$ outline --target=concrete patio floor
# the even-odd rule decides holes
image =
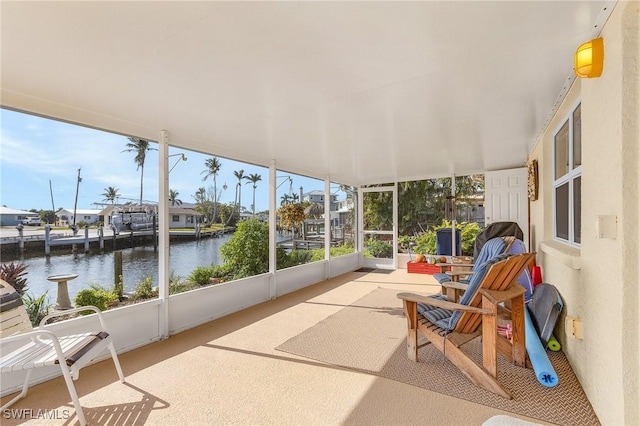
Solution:
[[[278,351],[274,348],[379,287],[430,293],[440,290],[430,275],[410,274],[403,269],[385,273],[349,273],[228,316],[120,355],[120,360],[127,380],[127,384],[120,384],[110,358],[84,369],[75,385],[90,425],[302,425],[480,425],[491,418],[491,424],[520,424],[513,414],[383,378],[348,370]],[[31,388],[27,397],[11,407],[12,411],[34,416],[39,412],[54,418],[15,419],[10,413],[2,412],[2,424],[65,425],[78,423],[64,381],[59,377]],[[520,417],[536,424],[540,421]]]

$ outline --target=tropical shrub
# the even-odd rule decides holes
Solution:
[[[336,257],[349,254],[354,253],[354,247],[353,242],[348,242],[341,245],[335,247],[331,247],[330,250],[330,256],[332,257]]]
[[[296,266],[295,262],[291,259],[285,249],[280,247],[276,247],[276,266],[278,270],[288,268],[294,266]]]
[[[311,251],[302,249],[300,250],[293,250],[288,254],[291,264],[290,266],[295,266],[307,263],[312,261],[313,255]]]
[[[134,299],[148,299],[152,298],[157,297],[158,293],[157,289],[154,289],[153,284],[153,280],[151,276],[148,276],[141,281],[137,283],[136,287],[134,291]]]
[[[170,271],[169,280],[169,295],[176,294],[191,290],[200,287],[197,283],[184,279],[180,276],[176,275],[174,271]]]
[[[460,222],[456,224],[456,228],[460,230],[461,242],[461,249],[462,255],[469,256],[473,256],[475,241],[477,236],[482,230],[478,224],[474,222]],[[451,222],[445,219],[440,226],[435,226],[433,230],[437,231],[439,229],[451,229]]]
[[[115,292],[94,286],[92,287],[80,290],[76,295],[74,299],[74,303],[76,307],[87,306],[95,306],[102,311],[107,310],[109,303],[119,301],[118,296]],[[92,313],[91,311],[85,311],[80,314],[84,315]]]
[[[371,257],[378,258],[388,258],[392,257],[393,253],[393,247],[390,243],[383,241],[372,239],[368,239],[365,244],[366,248],[367,247],[365,255],[369,254]]]
[[[336,257],[349,254],[354,253],[354,248],[353,243],[346,243],[334,247],[330,247],[330,257]],[[311,253],[311,258],[306,262],[312,262],[324,260],[325,253],[323,248],[317,249],[307,250],[307,252]]]
[[[214,276],[214,272],[212,266],[199,266],[191,272],[188,278],[188,281],[195,283],[201,286],[209,284],[210,280]]]
[[[473,256],[474,252],[475,241],[477,237],[482,231],[479,225],[475,222],[464,223],[460,224],[459,223],[458,227],[462,226],[461,229],[461,237],[462,255],[469,256]]]
[[[24,295],[27,290],[27,278],[25,277],[28,272],[26,271],[27,265],[22,263],[17,263],[12,262],[10,263],[3,263],[0,267],[0,278],[13,287],[20,296]]]
[[[309,262],[312,262],[324,260],[324,249],[314,249],[310,250],[306,250],[310,253],[310,257]]]
[[[403,250],[408,251],[410,242],[415,241],[415,237],[406,235],[401,235],[403,236],[398,236],[398,247]]]
[[[254,219],[245,221],[239,223],[235,232],[231,239],[221,246],[220,251],[222,257],[225,264],[233,278],[237,279],[256,275],[268,272],[269,268],[269,232],[268,224],[267,224]]]
[[[296,259],[296,258],[292,256],[283,249],[281,248],[277,248],[276,253],[276,261],[277,269],[284,269],[299,265],[300,263]]]
[[[42,319],[49,314],[51,309],[51,305],[46,303],[46,298],[47,294],[46,292],[39,297],[35,297],[30,294],[25,294],[22,298],[25,308],[33,327],[37,327]]]
[[[171,280],[170,278],[169,285],[169,293],[170,295],[184,292],[192,290],[200,287],[200,285],[194,282],[186,280]]]
[[[436,254],[437,242],[437,230],[442,229],[451,229],[451,221],[443,220],[440,226],[434,226],[433,230],[429,230],[423,233],[419,236],[415,238],[416,246],[413,250],[415,253],[426,254]],[[482,231],[479,225],[474,222],[464,222],[456,224],[456,228],[460,230],[461,238],[461,254],[467,256],[473,256],[474,246],[477,235]]]
[[[213,265],[207,266],[201,266],[192,271],[186,281],[197,284],[200,286],[208,285],[214,282],[224,282],[230,278],[232,273],[229,265]]]
[[[436,232],[433,230],[428,230],[415,238],[416,245],[412,251],[417,254],[436,254]]]
[[[218,282],[222,282],[231,277],[231,270],[229,266],[230,265],[225,264],[223,265],[213,265],[211,266],[212,272],[212,278],[217,279],[218,279]]]

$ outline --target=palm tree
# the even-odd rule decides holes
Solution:
[[[291,203],[297,203],[299,200],[299,195],[296,193],[295,193],[290,196]]]
[[[200,204],[205,202],[206,200],[206,190],[204,187],[200,187],[193,196],[196,201],[197,204]]]
[[[106,191],[102,194],[101,194],[104,198],[103,197],[103,201],[109,201],[113,204],[114,204],[116,199],[120,197],[120,195],[117,191],[120,189],[110,186],[109,187],[104,189]]]
[[[213,176],[214,186],[214,195],[213,212],[212,223],[215,222],[216,215],[217,199],[217,184],[216,179],[222,165],[220,161],[217,157],[212,157],[204,161],[205,163],[206,169],[200,174],[204,174],[203,181],[206,181],[207,177]]]
[[[291,197],[290,198],[289,194],[284,194],[281,198],[281,206],[288,204],[289,204]]]
[[[144,164],[146,156],[146,151],[157,150],[149,146],[150,142],[146,140],[138,138],[132,137],[128,137],[127,149],[126,149],[121,152],[133,152],[137,155],[134,158],[137,168],[141,170],[141,179],[140,204],[142,204],[143,196],[143,180]]]
[[[205,187],[200,187],[195,193],[192,197],[196,200],[196,205],[194,209],[199,213],[204,216],[208,222],[210,211],[210,203],[207,198],[207,193]]]
[[[182,204],[182,200],[178,199],[177,197],[179,194],[179,192],[171,189],[169,191],[169,201],[171,202],[171,206],[177,205],[181,205]]]
[[[244,177],[244,170],[242,169],[238,171],[234,171],[234,176],[238,179],[238,183],[236,185],[236,189],[238,200],[237,204],[238,214],[238,220],[240,219],[241,201],[241,182]]]
[[[252,209],[252,215],[255,216],[255,194],[257,186],[257,182],[262,180],[261,179],[261,175],[256,173],[245,176],[245,177],[249,182],[246,183],[252,183],[253,185]]]

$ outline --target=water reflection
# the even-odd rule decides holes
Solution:
[[[69,295],[72,301],[78,291],[93,284],[111,287],[114,281],[114,252],[103,253],[54,254],[50,256],[33,257],[3,258],[1,262],[19,261],[27,265],[28,293],[38,297],[48,291],[49,302],[55,301],[57,284],[47,281],[46,276],[71,273],[78,274],[78,278],[68,282]],[[231,234],[218,238],[209,238],[198,241],[171,241],[169,258],[170,270],[175,276],[186,277],[197,267],[223,263],[219,253],[220,246],[231,238]],[[123,281],[125,291],[133,291],[138,283],[148,276],[152,277],[154,284],[158,285],[158,261],[159,253],[154,250],[153,246],[149,245],[121,250],[123,254]]]

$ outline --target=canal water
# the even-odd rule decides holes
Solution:
[[[68,282],[69,295],[72,301],[78,291],[93,284],[109,288],[113,286],[114,272],[114,252],[106,252],[103,254],[97,253],[53,254],[49,256],[27,257],[13,257],[3,256],[2,263],[19,262],[27,264],[27,293],[37,297],[47,292],[50,303],[55,303],[57,292],[57,283],[48,281],[47,276],[72,273],[79,274],[77,278]],[[187,278],[194,269],[200,266],[218,265],[223,263],[219,251],[220,247],[231,238],[232,234],[217,238],[208,238],[197,241],[171,241],[169,254],[170,271],[175,277]],[[158,285],[158,264],[159,254],[151,245],[120,250],[123,254],[123,282],[125,292],[133,291],[138,283],[151,275],[154,285]]]

